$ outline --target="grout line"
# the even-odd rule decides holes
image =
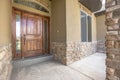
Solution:
[[[69,68],[77,72],[78,72],[83,75],[91,79],[91,80],[95,80],[95,79],[81,72],[76,69],[72,68],[73,67],[68,66]]]

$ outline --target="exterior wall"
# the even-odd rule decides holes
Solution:
[[[0,10],[1,11],[0,14],[0,80],[8,80],[10,79],[11,69],[12,71],[11,60],[12,56],[11,47],[9,44],[11,44],[11,30],[12,26],[11,22],[12,18],[11,20],[12,15],[12,11],[11,7],[12,9],[11,0],[1,0],[0,5],[1,5]]]
[[[67,30],[66,28],[67,32],[67,41],[69,42],[73,41],[71,42],[76,42],[77,40],[77,42],[81,41],[81,18],[80,20],[81,15],[80,14],[80,10],[83,11],[92,17],[92,40],[95,41],[96,41],[96,18],[94,14],[95,13],[93,13],[88,9],[78,2],[78,0],[73,0],[75,1],[71,0],[66,0],[66,26]]]
[[[105,14],[101,14],[103,15],[100,15],[96,17],[97,31],[97,42],[98,40],[97,45],[97,52],[100,52],[105,53],[105,38],[107,26],[106,28],[105,23]]]
[[[81,34],[80,36],[81,33],[80,28],[80,10],[78,0],[66,0],[66,21],[67,35],[67,42],[72,42],[70,41],[74,42],[78,41],[76,42],[80,41],[81,37],[80,39]]]
[[[51,22],[51,42],[66,42],[66,9],[65,5],[65,3],[66,5],[65,0],[52,0],[52,7]]]
[[[83,58],[88,56],[96,52],[96,42],[88,43],[90,42],[83,42],[85,43],[81,42],[67,42],[66,49],[66,64],[68,65]]]
[[[66,65],[68,65],[78,60],[79,60],[84,57],[92,54],[96,52],[96,23],[96,18],[94,14],[89,10],[83,6],[83,5],[78,2],[78,0],[64,0],[64,2],[62,1],[57,1],[53,0],[52,3],[52,15],[54,16],[50,16],[52,17],[51,24],[52,30],[52,36],[54,36],[50,39],[52,39],[51,46],[51,51],[54,55],[55,60],[57,60],[61,62]],[[87,13],[92,16],[92,23],[93,21],[92,28],[92,36],[93,41],[91,42],[81,42],[81,28],[80,14],[80,10],[82,10],[86,12]],[[62,8],[61,6],[61,3],[64,4]],[[59,26],[60,24],[65,25],[63,26]],[[62,38],[66,39],[63,41],[63,40],[61,41]],[[62,33],[60,33],[59,29],[60,31],[61,29]],[[61,12],[62,9],[62,14]],[[64,21],[65,23],[62,22]],[[58,29],[58,34],[57,32]],[[63,36],[65,37],[61,37],[62,36]],[[64,13],[64,17],[63,15]],[[53,13],[54,11],[54,14]]]
[[[52,7],[51,22],[51,53],[55,54],[54,55],[55,60],[59,61],[64,64],[66,64],[66,6],[65,8],[66,3],[65,0],[52,0]]]
[[[66,42],[52,42],[51,47],[52,52],[54,56],[54,59],[65,65],[67,65],[66,60]]]
[[[32,12],[43,15],[52,17],[51,18],[51,22],[50,23],[51,27],[50,28],[51,52],[52,53],[54,54],[55,59],[60,61],[65,64],[71,63],[77,60],[78,60],[83,57],[94,53],[92,52],[96,52],[95,51],[90,52],[88,50],[88,47],[90,51],[93,50],[90,48],[94,48],[94,50],[96,50],[95,46],[93,47],[91,46],[96,44],[95,40],[96,42],[96,20],[95,16],[91,11],[86,8],[76,0],[75,1],[71,0],[62,0],[58,1],[56,0],[52,0],[51,5],[48,0],[44,3],[48,3],[48,7],[42,3],[45,1],[39,0],[35,0],[37,1],[32,1],[34,2],[38,1],[42,5],[49,9],[49,10],[51,13],[50,14],[42,12],[37,10],[20,4],[14,3],[12,5],[17,8],[20,9],[27,11]],[[93,42],[88,43],[90,42],[82,43],[81,40],[81,33],[80,14],[80,10],[82,10],[86,12],[87,13],[92,16],[92,23],[93,21],[92,28],[92,36]],[[71,52],[74,52],[72,53],[70,52],[68,48],[71,48],[66,46],[67,45],[74,45],[78,47],[74,47],[75,50]],[[79,48],[82,48],[81,51],[75,51]],[[77,46],[78,45],[82,44],[81,45],[83,46]],[[86,50],[82,50],[82,49],[86,49]],[[73,30],[74,28],[74,32]],[[75,54],[77,55],[74,55]],[[78,56],[79,55],[81,56]]]
[[[97,41],[101,41],[99,40],[104,41],[105,41],[106,30],[107,28],[105,25],[105,14],[103,14],[101,15],[96,17],[97,30]]]
[[[51,14],[48,14],[37,10],[26,6],[15,3],[12,3],[12,6],[17,8],[31,12],[38,13],[36,14],[41,14],[47,16],[51,16],[51,43],[52,49],[50,50],[54,53],[55,59],[56,59],[63,63],[67,65],[84,57],[94,53],[96,49],[95,50],[96,40],[96,25],[95,27],[96,20],[95,16],[86,8],[77,1],[79,0],[72,1],[74,0],[62,0],[56,1],[58,0],[52,0],[52,10]],[[89,15],[91,15],[93,19],[91,20],[93,21],[92,28],[92,36],[93,42],[89,42],[83,43],[81,42],[81,38],[80,15],[80,10],[86,11]],[[11,38],[10,34],[11,28],[12,27],[6,27],[3,33],[2,31],[4,30],[0,29],[3,34],[5,32],[7,33],[7,37],[6,35],[5,40],[1,41],[3,44],[8,43],[8,42],[11,43]],[[4,12],[8,17],[4,19],[6,19],[3,23],[8,20],[9,20],[7,24],[9,26],[10,26],[11,21],[7,18],[12,16],[8,16],[12,10],[10,8],[10,11],[9,10],[5,10],[10,12]],[[2,6],[4,7],[9,6],[7,4],[6,6]],[[1,22],[2,26],[4,25]],[[4,27],[6,24],[5,22]],[[9,9],[8,7],[6,8]],[[9,3],[8,1],[7,3]],[[50,9],[49,7],[48,9]]]
[[[0,80],[10,80],[11,73],[12,69],[12,63],[11,65],[12,56],[11,45],[3,45],[5,46],[0,46]]]
[[[97,36],[96,23],[96,18],[94,14],[92,14],[92,19],[93,17],[92,22],[92,39],[93,43],[95,41],[97,41]]]
[[[54,53],[53,56],[54,54],[54,59],[66,65],[68,65],[74,62],[90,55],[96,52],[96,42],[89,43],[87,42],[84,43],[80,42],[53,42],[51,48],[52,46],[52,53]]]
[[[106,20],[107,30],[106,39],[106,43],[107,51],[106,49],[107,53],[107,60],[106,58],[107,71],[106,69],[107,73],[106,73],[107,75],[106,80],[120,80],[120,24],[119,26],[120,22],[120,0],[107,0],[106,7],[107,7],[106,12]]]
[[[67,30],[67,39],[66,46],[67,44],[66,49],[66,60],[67,65],[72,63],[78,60],[80,60],[80,59],[95,53],[96,51],[96,23],[95,25],[96,21],[96,18],[94,14],[89,10],[88,9],[78,2],[78,0],[66,0],[66,22],[67,26],[66,24]],[[80,11],[83,11],[92,17],[92,42],[81,42],[81,21],[80,16],[81,18]]]
[[[0,10],[1,10],[0,13],[0,45],[3,44],[1,45],[11,43],[11,25],[12,27],[11,20],[12,20],[11,17],[11,12],[12,14],[11,9],[11,5],[10,0],[9,1],[7,0],[1,0],[0,5],[1,5]]]

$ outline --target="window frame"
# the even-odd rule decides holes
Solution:
[[[84,41],[82,41],[82,24],[81,25],[81,41],[83,42],[92,42],[92,24],[93,24],[92,20],[92,16],[86,12],[82,10],[80,10],[80,16],[83,15],[81,13],[84,13],[86,16],[86,40]],[[88,29],[89,25],[88,21],[89,23],[88,18],[89,16],[91,19],[91,40],[89,41],[89,35],[88,37],[89,29],[88,31],[89,27]],[[81,23],[82,23],[81,18],[81,16],[80,19]]]

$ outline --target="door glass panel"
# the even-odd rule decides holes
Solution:
[[[46,20],[44,20],[44,49],[45,51],[48,50],[48,21]]]
[[[17,14],[16,17],[16,52],[19,53],[20,53],[21,49],[21,38],[19,37],[21,37],[20,33],[21,35],[21,30],[20,25],[21,27],[21,22],[20,15]]]

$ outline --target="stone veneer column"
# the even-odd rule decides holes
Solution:
[[[106,40],[106,44],[107,50],[106,48],[107,56],[106,63],[107,67],[106,80],[120,80],[120,0],[106,0],[106,21],[107,29]]]

